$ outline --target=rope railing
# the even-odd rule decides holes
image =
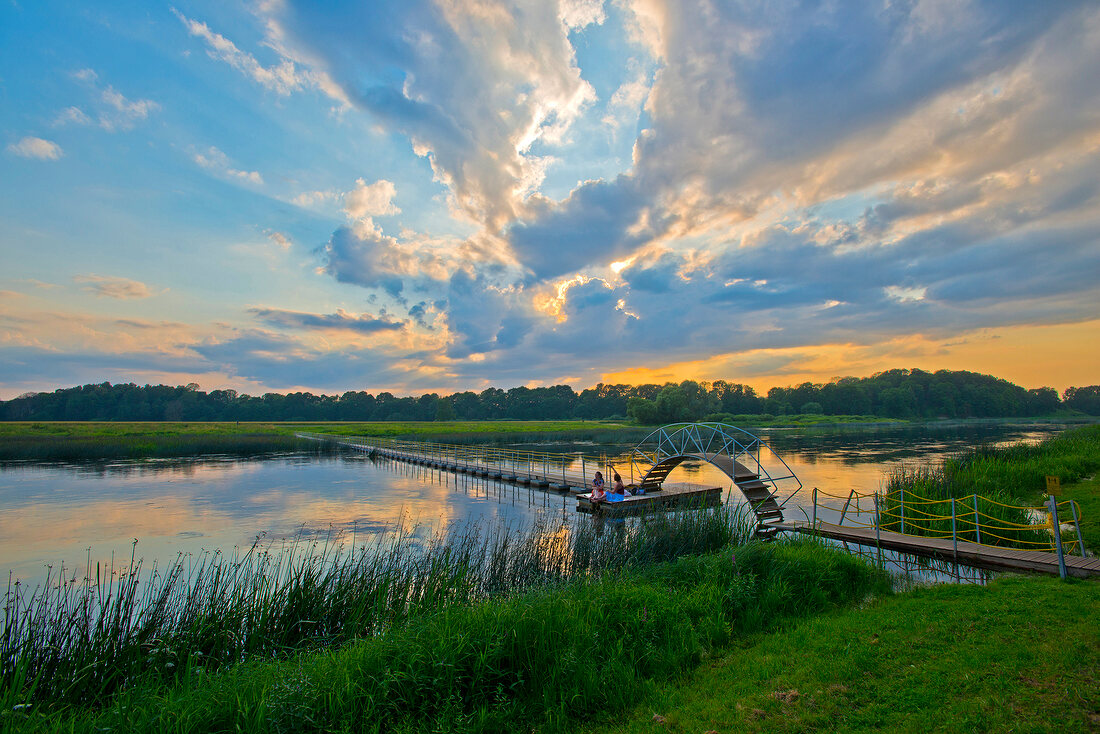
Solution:
[[[814,488],[812,524],[817,529],[821,510],[841,513],[837,525],[868,528],[907,535],[967,542],[988,547],[1010,547],[1057,552],[1060,560],[1065,553],[1087,555],[1080,529],[1081,507],[1072,499],[1058,501],[1052,497],[1041,507],[1009,503],[974,493],[961,497],[939,499],[926,497],[901,489],[890,492],[861,492],[837,493]],[[1071,518],[1075,537],[1063,538],[1060,517]],[[871,500],[872,510],[862,507],[859,500]],[[831,506],[841,500],[845,502],[842,508]]]

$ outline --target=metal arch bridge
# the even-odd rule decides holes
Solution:
[[[802,488],[802,483],[786,463],[760,438],[742,429],[723,423],[678,423],[659,427],[633,448],[630,455],[632,466],[647,467],[639,485],[647,490],[658,489],[671,471],[685,461],[693,459],[705,461],[717,467],[730,477],[743,494],[759,520],[758,534],[771,536],[779,531],[772,525],[783,521],[783,505]],[[780,502],[780,486],[788,498]]]

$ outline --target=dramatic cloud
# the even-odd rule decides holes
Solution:
[[[103,276],[89,274],[74,276],[73,281],[84,286],[84,290],[98,296],[119,299],[138,299],[150,297],[154,293],[142,282],[121,277]]]
[[[48,212],[18,213],[58,186],[58,201],[89,202],[77,226],[102,248],[107,270],[146,276],[125,265],[148,243],[197,243],[194,273],[159,249],[149,254],[170,263],[158,283],[225,320],[179,337],[172,348],[206,372],[272,386],[337,385],[440,388],[564,381],[583,387],[608,374],[725,376],[715,369],[774,375],[884,368],[876,359],[931,358],[952,351],[955,336],[1074,328],[1100,319],[1100,74],[1100,9],[1091,2],[910,1],[872,4],[733,3],[704,0],[411,0],[402,4],[274,0],[201,18],[175,10],[175,49],[142,74],[62,69],[71,83],[10,126],[31,131],[51,122],[78,141],[92,131],[135,128],[158,109],[143,84],[164,78],[165,100],[208,100],[200,115],[167,110],[164,123],[89,150],[98,166],[121,166],[101,177],[74,169],[72,182],[46,179],[78,160],[36,169],[5,192],[13,211],[9,236],[43,258],[19,276],[48,271],[72,238],[41,226]],[[2,337],[24,349],[51,349],[60,319],[37,331],[20,323],[39,296],[5,300],[13,315]],[[78,275],[87,291],[118,298],[150,295],[139,282]],[[56,161],[61,147],[38,137],[7,145],[8,154]],[[246,185],[195,187],[195,171],[173,172],[180,150],[212,176]],[[153,347],[132,327],[94,325],[101,338],[119,328],[138,350]],[[94,351],[67,330],[57,350]],[[211,68],[222,73],[216,91],[186,86],[208,83]],[[217,282],[223,294],[212,304],[206,284]]]
[[[603,14],[596,3],[571,3],[560,16],[554,3],[525,3],[521,17],[513,8],[492,3],[466,6],[459,3],[422,1],[382,6],[350,6],[320,15],[308,3],[284,2],[270,8],[268,26],[286,46],[311,59],[340,86],[351,102],[381,124],[408,136],[417,153],[428,158],[437,179],[449,187],[454,211],[494,230],[515,216],[546,162],[532,150],[536,143],[562,143],[575,120],[596,99],[592,87],[581,76],[567,33],[567,23],[580,25],[599,20]]]
[[[44,160],[58,160],[63,154],[61,147],[54,142],[36,137],[25,137],[17,143],[10,144],[6,147],[9,152],[22,157]]]

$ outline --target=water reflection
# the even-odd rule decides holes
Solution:
[[[575,500],[568,496],[391,461],[374,462],[361,455],[291,454],[244,458],[209,456],[188,460],[127,461],[92,464],[10,464],[0,468],[0,567],[31,583],[43,577],[47,565],[63,562],[70,568],[130,554],[132,539],[139,539],[138,553],[147,563],[171,561],[181,552],[247,547],[258,537],[277,539],[336,530],[368,535],[395,528],[423,533],[455,521],[526,524],[537,518],[575,522]],[[786,505],[791,512],[810,507],[812,487],[846,493],[878,490],[887,471],[901,463],[931,461],[977,444],[1042,439],[1062,426],[967,426],[768,430],[762,434],[798,475],[805,488]],[[679,466],[668,481],[688,481],[730,488],[730,479],[712,465],[695,463]],[[537,449],[553,453],[605,453],[619,466],[630,446],[579,444],[540,444]]]

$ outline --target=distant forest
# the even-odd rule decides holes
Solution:
[[[899,419],[1022,417],[1051,415],[1065,410],[1100,416],[1100,386],[1070,387],[1061,397],[1050,387],[1029,390],[993,376],[965,371],[894,369],[863,378],[844,377],[822,384],[806,383],[793,387],[776,387],[759,396],[751,387],[722,380],[640,385],[600,385],[576,393],[570,386],[494,388],[443,395],[432,393],[398,398],[389,392],[348,391],[340,395],[316,395],[306,392],[249,396],[230,390],[202,391],[197,384],[179,386],[100,383],[24,395],[9,401],[0,401],[0,420],[199,421],[410,421],[498,419],[628,419],[647,425],[689,420],[728,420],[736,415],[777,416],[796,414],[867,415]]]

